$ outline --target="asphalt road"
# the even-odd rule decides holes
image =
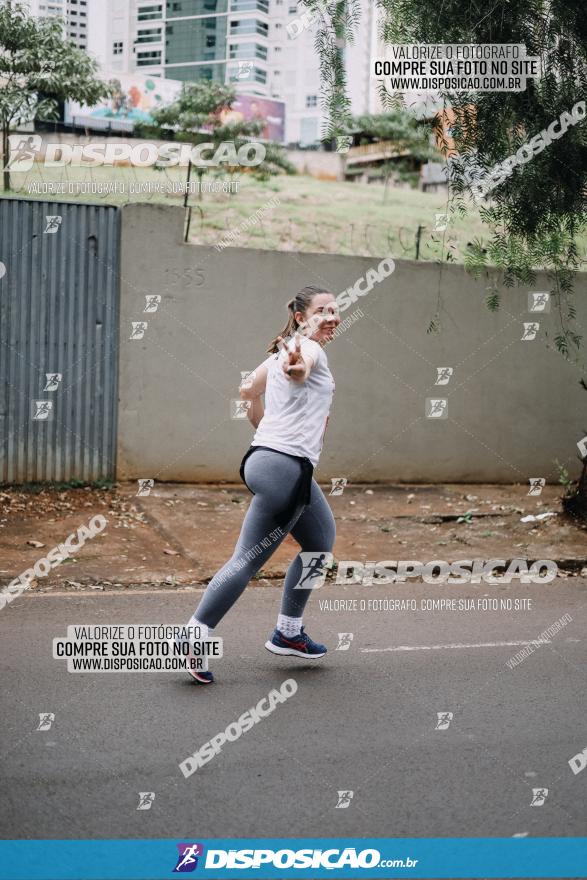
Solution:
[[[571,577],[547,586],[480,586],[324,587],[314,595],[306,618],[309,634],[332,647],[326,658],[314,664],[270,655],[262,646],[273,627],[279,599],[277,589],[249,588],[216,633],[224,638],[225,656],[214,664],[217,684],[198,688],[181,672],[71,674],[63,661],[52,658],[52,639],[65,634],[67,624],[184,623],[196,605],[197,593],[80,593],[76,595],[25,595],[0,612],[1,705],[0,710],[4,777],[0,831],[3,838],[302,837],[586,836],[587,770],[574,775],[567,761],[587,747],[586,686],[587,581]],[[186,780],[178,765],[288,677],[296,680],[298,691]],[[530,610],[427,611],[420,608],[421,598],[506,599],[531,598]],[[324,610],[319,603],[336,598],[352,599],[416,598],[417,611]],[[505,662],[566,613],[573,619],[556,635],[511,670]],[[354,633],[349,650],[334,650],[340,632]],[[138,810],[139,792],[155,792],[150,810]],[[55,713],[50,730],[37,730],[40,713]],[[534,788],[549,789],[544,804],[531,806]],[[338,791],[353,791],[349,807],[337,807]],[[438,713],[452,712],[449,727],[437,729]]]

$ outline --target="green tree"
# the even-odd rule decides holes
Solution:
[[[233,142],[236,150],[261,134],[267,124],[265,120],[222,122],[222,111],[230,110],[236,98],[234,86],[203,80],[191,83],[184,83],[180,94],[176,101],[153,112],[153,125],[140,124],[134,131],[143,136],[157,137],[172,132],[175,140],[196,145],[204,143],[212,143],[216,149],[224,142]],[[265,158],[259,165],[251,167],[251,173],[260,180],[281,172],[294,173],[295,169],[280,146],[274,143],[265,143]],[[240,170],[240,166],[232,166],[223,162],[219,167],[232,177]],[[196,165],[196,172],[200,181],[209,168],[204,165]],[[187,177],[189,182],[192,166],[191,160],[188,165]],[[199,199],[203,196],[199,186]]]
[[[38,19],[31,16],[24,4],[8,4],[0,6],[0,125],[2,136],[3,182],[5,192],[10,189],[9,152],[9,132],[12,127],[37,119],[57,119],[59,102],[71,100],[90,106],[109,94],[107,86],[98,79],[96,62],[72,42],[64,39],[60,21],[56,19]]]
[[[444,109],[450,111],[450,125],[455,153],[449,160],[452,209],[464,213],[470,208],[469,191],[474,179],[517,151],[521,145],[547,127],[587,96],[587,21],[583,0],[496,0],[486,6],[464,5],[458,0],[370,0],[382,13],[381,36],[385,43],[496,43],[525,44],[528,55],[540,57],[541,78],[527,81],[525,92],[444,93]],[[582,262],[576,238],[587,222],[585,195],[587,180],[587,122],[568,127],[568,131],[494,189],[480,212],[491,237],[487,243],[477,242],[470,248],[467,267],[479,274],[489,262],[501,268],[504,286],[533,282],[535,270],[544,269],[549,273],[559,324],[554,344],[566,356],[580,345],[572,299],[573,277]],[[320,0],[303,0],[307,8],[320,9],[320,22],[316,36],[330,136],[343,133],[352,120],[341,58],[345,41],[352,39],[360,9],[359,0],[348,0],[344,17],[334,2],[325,7]],[[399,98],[387,92],[383,81],[380,92],[385,106],[392,106]],[[499,293],[488,299],[489,307],[499,308]],[[440,115],[435,126],[437,135],[442,138],[443,127]]]
[[[458,0],[370,0],[382,13],[381,37],[385,43],[460,44],[524,44],[528,56],[539,56],[540,78],[527,80],[524,92],[444,93],[442,97],[446,118],[438,117],[434,128],[449,158],[450,188],[453,209],[465,214],[470,206],[468,196],[472,183],[587,98],[587,23],[584,0],[494,0],[489,5],[464,4]],[[572,279],[583,263],[576,240],[587,224],[587,122],[569,126],[563,136],[555,140],[525,164],[517,166],[511,175],[491,192],[490,199],[479,211],[491,234],[490,242],[474,242],[466,266],[478,275],[491,262],[501,270],[504,286],[533,282],[536,268],[548,271],[559,325],[555,341],[556,348],[567,358],[583,339],[576,329]],[[306,7],[323,9],[316,39],[329,118],[328,131],[333,136],[350,121],[350,108],[341,61],[341,46],[350,39],[361,11],[359,0],[347,0],[347,17],[341,17],[337,2],[324,8],[318,0],[304,0]],[[578,487],[565,498],[565,510],[587,516],[587,458],[583,459]],[[384,106],[392,106],[399,97],[388,93],[382,81],[380,91]],[[488,308],[499,309],[500,295],[497,289],[487,299]],[[445,138],[445,120],[449,120],[453,145]]]

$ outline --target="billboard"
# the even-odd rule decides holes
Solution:
[[[105,74],[104,79],[115,87],[111,97],[103,100],[91,108],[74,102],[67,102],[64,122],[78,124],[89,124],[101,127],[100,123],[131,130],[136,122],[149,123],[153,121],[152,111],[173,102],[180,93],[182,84],[180,81],[139,74]]]
[[[240,121],[253,121],[259,119],[267,119],[267,125],[260,135],[262,139],[283,143],[285,139],[285,102],[273,100],[254,95],[242,94],[238,93],[231,108],[224,111],[219,115],[224,124]]]

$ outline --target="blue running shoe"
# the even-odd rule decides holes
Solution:
[[[194,663],[194,668],[190,668],[190,662],[192,658],[197,660],[192,650],[189,650],[187,654],[182,654],[186,661],[186,665],[184,668],[191,680],[199,684],[209,684],[214,682],[214,677],[212,672],[201,670],[197,668],[198,664]],[[183,640],[176,639],[176,644],[181,645]]]
[[[214,678],[213,673],[209,671],[193,670],[188,669],[186,670],[192,679],[194,681],[198,684],[209,684],[214,682]]]
[[[327,652],[326,646],[315,642],[304,632],[303,626],[300,634],[290,637],[284,636],[282,632],[276,628],[273,633],[272,638],[265,643],[266,649],[275,654],[282,655],[291,655],[309,659],[317,659],[323,657]]]

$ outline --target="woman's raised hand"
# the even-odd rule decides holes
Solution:
[[[282,364],[282,368],[287,377],[294,381],[303,381],[307,373],[307,367],[301,352],[301,339],[300,335],[296,333],[293,348],[287,347],[282,337],[277,337],[277,342],[283,344],[286,352],[286,356]]]

